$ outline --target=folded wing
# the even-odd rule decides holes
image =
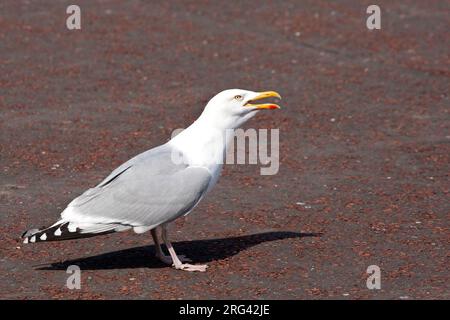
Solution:
[[[62,214],[62,219],[72,225],[72,229],[77,228],[91,232],[96,228],[105,233],[105,227],[117,228],[117,226],[134,227],[137,232],[147,230],[163,223],[171,221],[193,209],[205,193],[211,180],[211,175],[208,169],[201,167],[191,167],[185,164],[178,164],[173,162],[173,151],[170,146],[165,145],[145,152],[130,160],[115,170],[97,186],[88,190],[80,196],[73,200]]]

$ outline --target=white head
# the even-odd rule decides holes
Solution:
[[[177,150],[183,151],[183,160],[190,164],[201,165],[222,163],[225,151],[233,135],[234,130],[243,124],[261,110],[266,109],[279,109],[279,105],[272,103],[264,103],[256,104],[255,101],[273,97],[281,99],[280,95],[275,91],[256,92],[239,89],[229,89],[221,92],[212,98],[208,103],[199,118],[187,128],[169,141],[171,145],[175,146]]]
[[[199,120],[207,122],[210,125],[217,127],[217,129],[232,129],[237,128],[255,115],[259,111],[263,109],[277,109],[281,108],[277,104],[269,103],[254,104],[255,101],[267,98],[274,97],[281,99],[281,95],[274,91],[256,92],[240,89],[228,89],[219,93],[210,100],[206,106]]]

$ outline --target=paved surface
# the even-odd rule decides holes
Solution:
[[[0,3],[0,104],[1,108],[0,213],[0,297],[28,299],[53,298],[130,298],[167,299],[190,298],[385,299],[450,298],[448,267],[449,239],[449,75],[449,6],[447,1],[377,1],[382,9],[382,30],[369,32],[365,26],[367,1],[218,1],[76,1],[82,8],[82,31],[67,31],[65,8],[74,1],[5,1]],[[205,102],[220,90],[234,87],[281,92],[283,110],[259,114],[246,128],[280,128],[280,172],[274,176],[261,176],[257,165],[228,165],[213,193],[187,218],[180,219],[171,227],[176,251],[211,266],[205,274],[181,272],[164,266],[154,258],[150,234],[123,233],[75,241],[22,245],[18,238],[25,229],[53,223],[68,202],[131,156],[166,141],[174,129],[186,126],[199,115]],[[66,267],[77,263],[82,269],[82,290],[66,289]],[[382,270],[382,289],[373,291],[366,289],[366,268],[375,263]]]

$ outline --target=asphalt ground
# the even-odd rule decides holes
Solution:
[[[0,1],[0,298],[129,299],[449,299],[449,123],[449,1],[376,1],[381,8],[381,30],[366,29],[368,1],[76,1],[81,9],[81,30],[66,29],[66,9],[73,1],[23,1]],[[210,266],[206,273],[181,272],[165,266],[155,258],[150,234],[120,233],[80,240],[22,245],[19,235],[27,229],[53,223],[70,200],[105,177],[112,169],[136,154],[167,141],[174,129],[186,127],[200,114],[205,103],[216,93],[226,88],[279,91],[283,97],[281,110],[258,114],[244,128],[280,129],[280,166],[277,175],[260,176],[260,165],[226,165],[217,186],[192,214],[171,224],[171,235],[177,252]],[[75,264],[81,268],[81,290],[68,290],[66,267]],[[367,289],[367,266],[378,265],[381,271],[381,290]]]

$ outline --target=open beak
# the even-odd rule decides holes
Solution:
[[[267,98],[274,97],[281,99],[281,97],[278,92],[272,91],[264,91],[266,92],[261,92],[255,97],[247,102],[244,106],[245,107],[251,107],[255,109],[280,109],[280,106],[276,104],[272,103],[253,104],[255,101]]]

